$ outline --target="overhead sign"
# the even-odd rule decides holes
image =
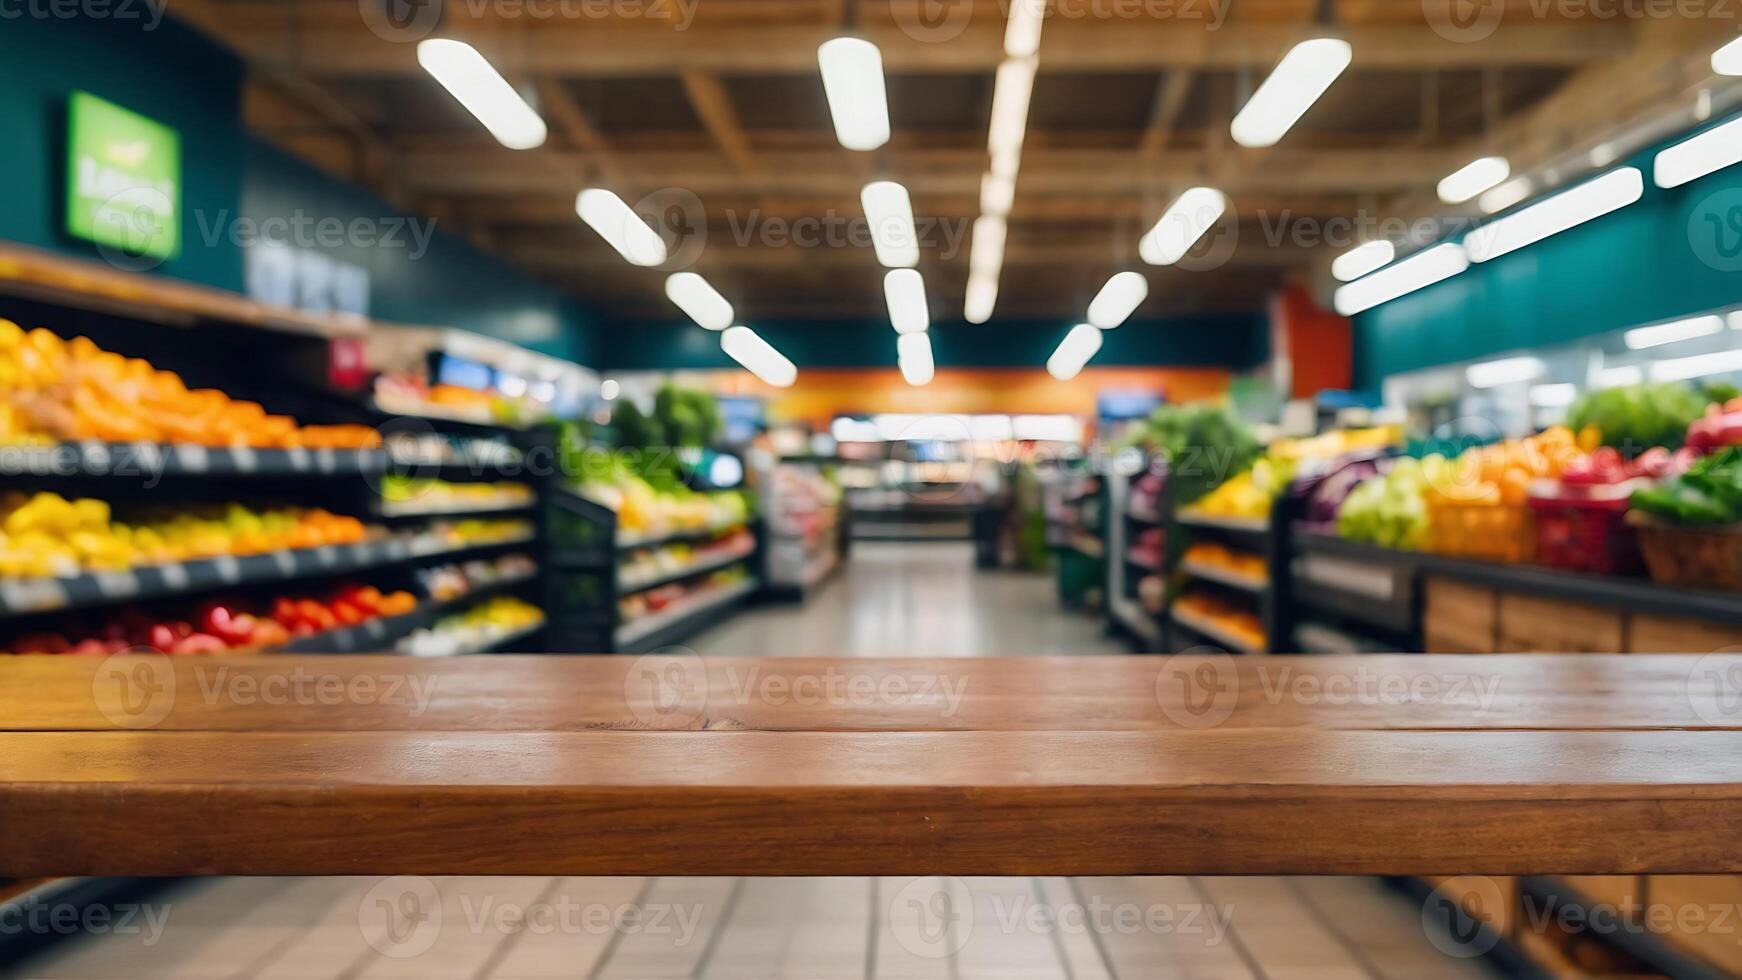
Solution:
[[[69,100],[66,231],[72,236],[136,257],[171,259],[180,251],[180,134],[167,126],[89,94],[75,91]]]

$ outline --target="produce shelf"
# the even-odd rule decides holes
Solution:
[[[1183,561],[1180,565],[1180,570],[1193,577],[1213,582],[1256,594],[1262,594],[1268,591],[1269,583],[1265,580],[1246,577],[1222,568],[1197,562]]]
[[[1221,626],[1205,618],[1193,614],[1175,606],[1169,613],[1173,622],[1236,653],[1251,654],[1262,652],[1259,648],[1246,642]]]
[[[677,531],[661,535],[647,536],[618,535],[614,544],[617,550],[654,547],[670,543],[680,543],[711,540],[747,526],[741,522],[711,527]]]
[[[1245,518],[1216,516],[1186,511],[1178,511],[1175,518],[1181,524],[1199,527],[1212,528],[1248,534],[1267,534],[1271,528],[1268,518]]]
[[[477,641],[447,653],[437,654],[409,654],[413,656],[433,657],[438,656],[466,656],[486,653],[534,634],[543,629],[548,622],[548,618],[542,618],[536,622],[517,628],[480,637]]]
[[[659,612],[639,617],[618,627],[615,634],[615,644],[620,651],[645,643],[652,637],[680,624],[687,628],[693,619],[698,620],[707,614],[717,611],[755,591],[759,583],[753,579],[710,590],[679,601]]]
[[[381,518],[398,518],[428,516],[453,516],[477,514],[514,512],[530,510],[536,505],[536,499],[528,498],[523,500],[481,503],[469,503],[462,501],[418,502],[382,502],[375,510]]]
[[[648,589],[747,560],[754,555],[754,548],[746,548],[730,554],[715,556],[687,564],[680,568],[661,570],[654,574],[634,577],[619,574],[618,585],[619,596]]]
[[[376,652],[389,650],[398,639],[433,620],[434,611],[427,605],[421,605],[415,610],[398,616],[380,617],[350,626],[296,638],[268,652],[273,653],[331,653]]]
[[[185,476],[219,477],[242,476],[278,477],[295,476],[353,477],[386,472],[390,464],[388,454],[382,449],[253,449],[245,447],[210,448],[201,446],[145,443],[78,442],[39,447],[9,447],[0,452],[0,476],[149,479]]]
[[[1127,517],[1137,523],[1152,525],[1159,525],[1163,522],[1161,514],[1155,511],[1137,508],[1127,509]]]

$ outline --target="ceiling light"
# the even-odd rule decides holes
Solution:
[[[980,201],[980,208],[983,213],[999,217],[1006,216],[1012,208],[1015,188],[1014,179],[1007,177],[1002,177],[992,173],[986,173],[982,178]]]
[[[828,102],[838,140],[846,148],[852,150],[872,150],[886,143],[891,135],[881,55],[875,44],[859,38],[843,37],[827,41],[818,48],[818,58]]]
[[[1101,330],[1090,324],[1084,323],[1077,325],[1070,331],[1047,361],[1046,370],[1058,380],[1067,381],[1077,376],[1088,361],[1102,346]]]
[[[1728,325],[1731,330],[1742,330],[1742,309],[1728,314],[1727,319]]]
[[[797,370],[793,363],[749,328],[742,326],[733,326],[721,333],[721,347],[725,353],[765,383],[775,387],[788,387],[796,381]]]
[[[679,272],[668,277],[665,286],[666,295],[696,323],[709,330],[723,330],[733,324],[733,307],[701,275],[691,272]]]
[[[933,379],[935,368],[929,335],[923,332],[902,334],[898,339],[898,365],[907,383],[913,386],[923,386]]]
[[[913,269],[893,269],[886,274],[884,284],[886,300],[892,325],[898,334],[906,334],[926,331],[929,325],[929,318],[924,283],[921,274]]]
[[[503,145],[511,149],[530,149],[543,145],[547,136],[546,123],[477,50],[465,42],[447,39],[426,39],[418,44],[417,57],[420,65],[426,70]]]
[[[1336,290],[1334,304],[1337,312],[1345,316],[1351,316],[1462,273],[1470,265],[1462,247],[1454,243],[1444,243],[1424,250]]]
[[[620,383],[613,379],[606,379],[601,383],[600,390],[600,397],[606,401],[611,401],[616,399],[620,393]]]
[[[1742,38],[1738,38],[1726,44],[1715,52],[1711,59],[1712,70],[1717,74],[1728,76],[1742,76]]]
[[[996,275],[971,274],[967,285],[964,306],[964,318],[968,323],[981,324],[989,320],[995,308],[998,292],[998,281]]]
[[[1720,352],[1655,362],[1650,365],[1649,371],[1651,379],[1658,382],[1685,380],[1719,374],[1725,374],[1742,370],[1742,350],[1728,350]]]
[[[1020,146],[1014,148],[992,149],[991,154],[990,173],[997,177],[1014,181],[1020,167]]]
[[[1520,356],[1473,364],[1466,369],[1466,379],[1473,387],[1485,389],[1532,380],[1540,376],[1547,368],[1538,357]]]
[[[627,260],[636,266],[649,267],[657,266],[668,260],[667,248],[662,238],[614,192],[598,188],[583,190],[577,197],[576,210],[581,219]]]
[[[1656,155],[1654,162],[1654,183],[1661,188],[1673,188],[1742,162],[1742,117],[1712,128],[1696,136],[1667,148]]]
[[[1005,219],[996,216],[984,215],[975,220],[972,232],[969,264],[971,271],[996,277],[1001,267],[1007,235],[1007,225]]]
[[[1275,145],[1323,94],[1352,61],[1352,49],[1346,41],[1334,38],[1320,38],[1302,42],[1289,51],[1231,122],[1232,138],[1242,146],[1255,148]]]
[[[1510,165],[1505,157],[1490,156],[1475,160],[1440,181],[1437,190],[1439,198],[1447,204],[1461,204],[1502,183],[1510,176]]]
[[[1182,193],[1140,241],[1139,255],[1147,263],[1153,265],[1171,265],[1182,259],[1215,222],[1225,213],[1228,198],[1221,192],[1209,187],[1193,187]]]
[[[1502,184],[1482,194],[1478,201],[1478,205],[1485,214],[1494,214],[1505,210],[1525,200],[1533,193],[1534,185],[1530,179],[1521,177]]]
[[[911,267],[917,264],[919,253],[910,197],[904,185],[891,181],[877,181],[866,184],[861,193],[862,206],[869,224],[878,261],[889,269]]]
[[[1463,242],[1472,261],[1486,262],[1545,239],[1638,201],[1643,193],[1643,175],[1636,167],[1622,167],[1473,230]]]
[[[1573,403],[1577,396],[1577,387],[1570,383],[1560,383],[1533,386],[1527,393],[1531,404],[1538,407],[1564,407]]]
[[[1047,0],[1014,0],[1010,7],[1004,42],[1005,54],[1011,58],[1026,58],[1036,54],[1038,50]]]
[[[1644,379],[1644,369],[1638,365],[1625,365],[1599,370],[1597,387],[1606,388],[1619,387],[1635,385],[1642,383]]]
[[[1331,264],[1332,275],[1340,281],[1347,282],[1357,279],[1389,264],[1394,260],[1396,251],[1394,244],[1388,240],[1381,239],[1363,243],[1337,257]]]
[[[1087,315],[1088,322],[1099,329],[1115,329],[1126,320],[1148,295],[1147,280],[1142,274],[1134,271],[1123,271],[1110,278],[1089,305]]]
[[[1634,351],[1717,334],[1724,329],[1724,319],[1715,315],[1697,317],[1629,330],[1624,333],[1623,340],[1626,347]]]
[[[1026,58],[1017,60],[1006,60],[997,68],[989,131],[988,146],[990,152],[1011,152],[1020,148],[1023,142],[1036,66],[1035,58]]]

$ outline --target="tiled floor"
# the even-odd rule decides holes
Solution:
[[[1376,880],[1347,878],[720,879],[479,878],[216,879],[188,884],[137,916],[133,929],[79,937],[15,974],[49,978],[534,978],[773,980],[1084,980],[1393,978],[1427,980],[1487,977],[1486,966],[1439,953],[1414,901]],[[1060,611],[1048,577],[975,571],[966,545],[861,545],[846,570],[806,605],[761,607],[692,641],[702,654],[980,655],[1120,653],[1095,619]]]

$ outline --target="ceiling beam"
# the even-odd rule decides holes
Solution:
[[[679,75],[692,108],[720,150],[741,174],[755,174],[761,171],[747,134],[741,125],[728,93],[719,78],[709,72],[685,70]]]
[[[568,146],[588,152],[600,177],[611,184],[620,184],[622,180],[622,168],[618,165],[613,147],[593,122],[587,112],[558,81],[547,77],[538,79],[536,86],[543,114],[554,124],[557,135]]]
[[[1152,160],[1160,156],[1167,144],[1195,81],[1194,73],[1190,69],[1176,68],[1163,73],[1155,100],[1153,111],[1139,143],[1139,154],[1147,160]]]

